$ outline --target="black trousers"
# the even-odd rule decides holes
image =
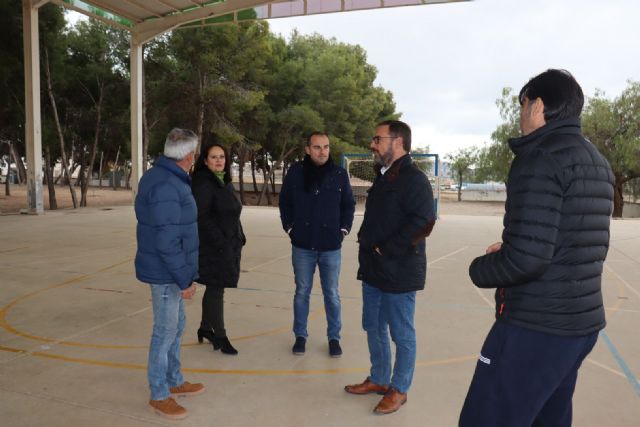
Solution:
[[[217,338],[226,337],[226,332],[224,324],[224,303],[223,299],[224,295],[224,288],[220,288],[211,286],[206,286],[202,301],[202,316],[200,329],[207,330],[212,330]]]
[[[598,336],[597,332],[584,336],[558,336],[531,330],[501,322],[495,322],[484,343],[469,390],[460,415],[459,426],[464,427],[551,427],[570,427],[572,419],[572,399],[580,365],[595,345]]]

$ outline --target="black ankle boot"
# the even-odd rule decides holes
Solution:
[[[212,330],[200,329],[198,329],[197,334],[199,343],[203,343],[203,338],[206,338],[210,343],[214,343],[215,339],[215,336]]]
[[[213,344],[214,346],[214,350],[220,349],[221,353],[232,355],[237,355],[238,351],[232,346],[227,336],[221,338],[216,337]]]

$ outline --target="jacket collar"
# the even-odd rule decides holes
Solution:
[[[517,155],[527,150],[528,147],[532,141],[540,141],[548,135],[560,133],[565,134],[581,134],[581,125],[580,118],[575,117],[549,122],[543,126],[537,129],[533,132],[525,136],[510,139],[508,142],[510,149]]]
[[[225,181],[224,183],[210,170],[206,167],[200,168],[194,171],[192,177],[193,178],[209,179],[218,187],[223,188],[227,183],[227,176],[225,173]]]
[[[398,176],[400,171],[404,166],[412,163],[412,158],[411,160],[410,154],[407,154],[397,159],[396,159],[385,173],[384,176],[388,181],[394,181]],[[379,176],[381,175],[381,171],[382,165],[375,165],[375,170],[377,175]]]
[[[155,166],[160,167],[167,170],[175,175],[183,181],[188,184],[190,184],[191,180],[188,174],[181,168],[177,164],[175,160],[168,158],[162,155],[155,161]]]

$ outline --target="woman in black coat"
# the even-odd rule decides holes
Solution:
[[[199,283],[207,285],[202,302],[202,318],[197,340],[202,343],[204,337],[213,344],[214,351],[220,349],[223,353],[234,355],[238,353],[228,340],[224,324],[223,296],[225,288],[236,288],[239,280],[241,251],[246,241],[240,221],[242,206],[235,193],[231,183],[230,168],[230,160],[223,146],[216,143],[204,144],[195,166],[192,178],[192,190],[198,208],[199,256]]]

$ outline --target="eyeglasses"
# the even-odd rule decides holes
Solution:
[[[376,136],[372,137],[372,142],[378,145],[382,139],[394,139],[399,138],[396,136]]]

